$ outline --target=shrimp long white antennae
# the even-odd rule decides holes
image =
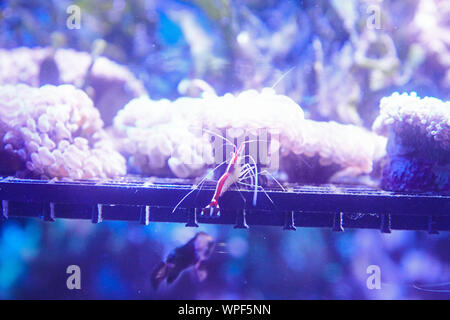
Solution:
[[[254,176],[255,182],[254,180],[255,188],[253,198],[253,206],[256,206],[257,198],[258,179],[258,170],[256,162],[254,158],[249,154],[250,155],[245,155],[252,161],[254,165],[254,170],[251,170],[254,172]]]
[[[418,290],[424,291],[427,292],[442,293],[446,293],[450,292],[450,289],[439,289],[436,287],[440,287],[449,286],[450,284],[450,282],[445,282],[441,283],[428,285],[425,285],[419,286],[415,284],[412,285],[412,287]]]
[[[242,168],[242,170],[240,174],[239,179],[244,179],[248,178],[249,173],[252,169],[251,165],[247,163],[248,164],[245,164]],[[252,176],[251,179],[253,179]]]
[[[248,162],[247,164],[242,167],[245,168],[241,173],[240,177],[238,178],[238,182],[239,182],[245,179],[250,178],[251,182],[251,185],[249,186],[258,186],[254,183],[254,179],[253,176],[255,176],[249,173],[254,173],[254,168]]]
[[[261,176],[261,174],[265,175],[269,175],[278,185],[283,191],[287,191],[286,190],[283,186],[270,172],[266,170],[262,170],[260,173]]]
[[[449,293],[450,291],[450,290],[444,289],[443,290],[439,289],[427,289],[419,287],[415,285],[413,285],[414,288],[418,290],[426,292],[441,293]]]
[[[201,130],[206,132],[214,136],[216,136],[220,138],[229,144],[235,147],[236,147],[235,143],[234,143],[230,140],[222,135],[218,133],[208,129],[200,127],[196,127],[190,126],[193,128]],[[251,140],[243,141],[242,144],[245,144],[253,142],[259,142],[257,141],[264,142],[268,142],[268,140],[257,139],[253,139]]]
[[[283,191],[287,191],[286,190],[282,185],[270,172],[265,169],[261,171],[260,174],[264,174],[262,173],[269,175],[278,185]],[[256,163],[254,159],[251,155],[244,155],[243,158],[249,157],[255,165],[256,167]]]
[[[246,200],[239,188],[239,187],[235,181],[234,185],[236,186],[237,190],[239,193],[244,203],[246,203]]]
[[[258,186],[258,188],[260,188],[264,193],[271,203],[275,206],[275,204],[271,197],[268,194],[262,186]],[[245,186],[254,187],[254,185],[242,182],[238,182],[238,183],[243,185]]]
[[[276,205],[273,201],[262,186],[258,186],[257,183],[257,177],[258,173],[253,170],[250,170],[255,174],[253,175],[246,175],[245,178],[251,178],[252,176],[255,177],[256,182],[255,184],[255,188],[257,191],[257,188],[261,188],[261,189],[269,200],[270,200],[273,205]],[[287,191],[286,190],[281,184],[269,171],[265,170],[261,171],[261,174],[266,174],[270,176],[280,187],[283,191]],[[251,158],[256,167],[256,163],[254,159],[251,155],[244,155],[243,158],[247,157]],[[240,183],[247,186],[253,186],[251,185],[246,183],[240,182],[238,183]],[[256,204],[255,195],[254,198],[254,207]],[[257,168],[254,169],[257,170]]]
[[[250,177],[250,178],[254,177],[255,181],[254,182],[255,189],[254,192],[253,201],[253,205],[256,206],[257,198],[258,178],[257,166],[256,162],[253,157],[249,154],[247,155],[243,155],[242,158],[249,158],[253,163],[253,168],[250,166],[249,165],[245,171],[243,178]],[[250,172],[254,173],[253,174],[248,176],[247,174]],[[253,180],[252,178],[252,182],[253,184]]]
[[[245,178],[250,177],[251,180],[253,185],[253,178],[252,176],[248,176],[249,173],[252,169],[251,165],[248,163],[244,165],[241,170],[242,170],[239,177],[239,180],[243,179],[247,179]]]
[[[196,184],[194,188],[185,195],[177,204],[172,211],[172,213],[174,213],[180,204],[191,194],[196,190],[197,190],[199,185],[203,183],[208,177],[211,173],[213,173],[221,166],[227,162],[227,159],[219,164],[209,172],[202,178],[200,182]]]
[[[292,67],[283,74],[281,76],[275,83],[271,88],[274,89],[288,74],[295,68],[297,67],[295,66]]]
[[[210,134],[218,137],[222,139],[229,144],[230,144],[236,148],[236,145],[230,140],[218,133],[208,129],[199,127],[192,127],[198,129],[199,129],[206,132]]]

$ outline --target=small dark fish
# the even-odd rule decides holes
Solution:
[[[184,245],[176,248],[167,256],[166,260],[160,263],[153,271],[151,277],[151,283],[155,291],[165,278],[168,284],[172,283],[179,275],[184,270],[194,265],[194,268],[199,280],[202,281],[206,278],[207,272],[204,266],[204,262],[208,259],[214,250],[215,244],[213,237],[203,232],[199,232],[190,240]]]

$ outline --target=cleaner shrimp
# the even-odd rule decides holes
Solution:
[[[284,187],[266,170],[262,170],[259,174],[255,159],[250,154],[242,155],[245,144],[256,141],[258,140],[251,140],[243,141],[238,148],[235,144],[228,139],[212,131],[203,128],[203,130],[222,139],[228,144],[233,146],[233,153],[225,171],[221,176],[217,182],[214,194],[209,204],[202,210],[202,214],[209,214],[209,216],[220,216],[220,212],[219,199],[229,188],[232,184],[239,184],[248,187],[253,187],[253,206],[256,206],[257,200],[258,190],[262,190],[271,203],[274,205],[274,203],[263,187],[258,184],[258,176],[262,174],[268,175],[285,191]],[[187,194],[177,203],[172,212],[173,214],[180,204],[191,194],[198,189],[200,185],[206,181],[209,175],[207,175]],[[218,165],[208,174],[211,174],[228,161],[224,161]],[[242,164],[243,159],[248,158],[252,163],[248,163]],[[251,183],[244,183],[245,179],[250,179]],[[242,194],[241,195],[244,201],[246,201]]]

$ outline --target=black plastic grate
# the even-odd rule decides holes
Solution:
[[[388,233],[393,229],[406,230],[425,230],[431,233],[442,231],[450,231],[450,194],[421,193],[417,194],[396,193],[365,187],[330,185],[288,185],[286,191],[276,188],[266,188],[267,195],[261,190],[258,194],[257,206],[252,205],[253,190],[231,189],[220,198],[221,216],[215,218],[201,215],[201,209],[210,201],[215,187],[213,183],[205,183],[201,189],[194,192],[172,213],[173,207],[193,188],[192,180],[145,178],[135,176],[128,176],[117,180],[103,181],[82,181],[60,182],[41,180],[20,179],[9,177],[0,179],[0,196],[2,207],[2,217],[40,217],[48,222],[59,218],[70,219],[89,219],[96,223],[106,220],[135,221],[145,224],[152,222],[173,222],[184,223],[188,226],[196,226],[200,223],[229,224],[239,228],[255,225],[265,225],[280,226],[288,230],[293,230],[297,227],[322,227],[331,228],[335,231],[342,231],[346,228],[375,228]]]

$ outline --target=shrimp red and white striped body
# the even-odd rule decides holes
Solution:
[[[234,147],[234,151],[225,171],[219,179],[213,196],[210,202],[202,211],[202,215],[216,216],[220,216],[219,199],[229,188],[232,184],[239,184],[248,187],[254,187],[253,200],[253,206],[256,206],[258,190],[262,190],[271,203],[274,204],[272,200],[266,192],[263,187],[258,185],[258,172],[257,163],[251,155],[242,155],[246,143],[253,142],[251,141],[246,141],[242,142],[239,148],[229,140],[215,133],[205,129],[202,130],[216,135]],[[183,197],[174,208],[172,212],[175,212],[179,205],[203,183],[207,179],[206,175],[198,184],[194,186],[192,190]],[[266,174],[276,181],[280,187],[284,190],[283,186],[267,171],[263,170],[260,174]],[[242,164],[244,158],[248,158],[252,163],[248,163]],[[213,172],[226,162],[223,162],[217,166],[212,170]],[[247,179],[251,180],[251,185],[242,181]],[[245,203],[245,198],[241,195]]]
[[[242,166],[240,162],[240,157],[244,144],[240,144],[242,145],[237,150],[236,147],[231,160],[227,167],[226,171],[223,174],[219,179],[216,186],[215,192],[211,201],[210,204],[205,207],[202,212],[207,213],[209,212],[210,216],[219,214],[219,207],[218,200],[227,190],[230,186],[238,181],[241,175],[242,171]]]

